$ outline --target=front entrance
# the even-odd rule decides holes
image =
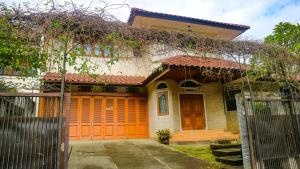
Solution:
[[[204,98],[203,94],[180,94],[180,107],[181,113],[182,129],[185,130],[196,130],[205,129],[205,115],[204,102]]]
[[[148,138],[148,120],[147,103],[147,99],[143,97],[115,97],[93,96],[72,96],[70,106],[70,123],[69,132],[71,140],[85,140],[108,139],[135,138]]]

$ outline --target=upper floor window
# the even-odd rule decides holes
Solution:
[[[95,56],[102,57],[110,57],[112,52],[110,51],[112,51],[112,47],[111,45],[107,45],[95,44]]]
[[[135,47],[137,48],[133,48],[133,56],[136,57],[142,57],[142,52],[140,47]]]
[[[164,116],[169,115],[168,97],[168,87],[166,83],[160,83],[157,87],[157,92],[158,108],[158,115],[160,116]]]
[[[92,53],[92,46],[89,44],[85,44],[84,46],[83,44],[83,49],[84,55],[91,55]]]

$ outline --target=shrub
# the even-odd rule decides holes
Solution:
[[[162,130],[158,130],[156,133],[158,137],[160,143],[165,144],[169,144],[170,132],[170,130],[168,129],[160,129]]]

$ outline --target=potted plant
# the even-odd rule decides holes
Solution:
[[[168,129],[160,129],[162,130],[158,130],[156,133],[158,137],[160,143],[165,144],[169,144],[170,132],[170,130]]]

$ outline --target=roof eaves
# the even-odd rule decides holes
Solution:
[[[238,24],[234,24],[221,22],[212,21],[203,19],[200,19],[189,17],[174,15],[167,14],[154,12],[148,11],[142,9],[136,8],[132,8],[131,11],[130,16],[128,20],[128,24],[131,25],[132,25],[133,21],[136,16],[141,16],[154,18],[161,19],[176,21],[190,23],[194,24],[198,24],[217,27],[228,29],[237,30],[243,32],[251,28],[249,27],[251,26],[242,25]]]

